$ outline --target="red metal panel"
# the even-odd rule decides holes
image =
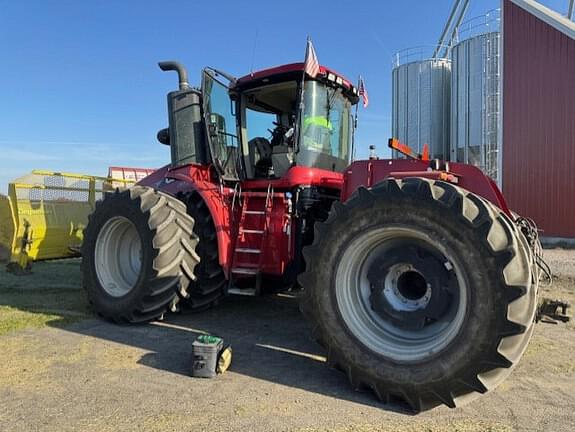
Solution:
[[[238,88],[242,88],[254,82],[261,82],[262,79],[269,78],[279,75],[298,73],[297,78],[300,78],[305,66],[305,63],[293,63],[291,64],[287,64],[253,72],[238,79],[236,85]],[[345,77],[334,70],[325,66],[320,66],[319,73],[323,75],[330,73],[342,78],[344,87],[350,89],[352,86],[351,81],[347,80]]]
[[[459,186],[490,201],[511,217],[511,214],[505,200],[494,181],[483,173],[479,168],[473,165],[451,162],[449,164],[449,173],[429,169],[429,162],[420,160],[408,159],[398,159],[394,160],[382,159],[380,160],[366,160],[353,162],[346,170],[344,174],[344,187],[342,191],[342,201],[346,201],[359,187],[371,187],[387,178],[393,178],[400,179],[412,177],[422,177],[437,180],[443,180],[441,174],[449,174],[454,176]]]
[[[342,189],[343,177],[341,173],[302,166],[296,166],[289,169],[281,178],[272,180],[268,179],[262,179],[244,180],[241,185],[243,190],[266,190],[270,184],[276,191],[281,190],[291,191],[294,187],[302,185],[317,186],[338,189]]]
[[[503,190],[509,206],[518,213],[533,218],[546,236],[575,237],[575,41],[510,1],[504,0],[503,39],[503,155]]]
[[[219,260],[225,271],[229,268],[229,260],[231,248],[231,204],[234,190],[228,187],[224,187],[217,183],[213,171],[210,166],[191,164],[172,169],[168,166],[163,167],[142,180],[138,184],[155,188],[174,196],[194,191],[200,194],[209,210],[213,219],[216,231],[219,251]]]

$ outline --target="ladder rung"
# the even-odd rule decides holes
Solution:
[[[263,230],[247,229],[243,229],[242,227],[241,232],[251,234],[263,234],[264,232]]]
[[[260,265],[256,263],[248,262],[236,262],[234,268],[249,269],[259,269],[260,267]]]
[[[256,198],[277,197],[283,197],[285,196],[284,192],[275,192],[271,193],[265,192],[254,192],[250,191],[248,192],[244,191],[243,193],[243,197],[246,198]]]
[[[264,215],[265,213],[265,211],[246,210],[243,212],[246,214],[260,215]]]
[[[260,249],[248,248],[236,248],[236,252],[251,254],[260,254],[261,252],[261,250]]]
[[[229,294],[243,295],[248,296],[255,296],[256,292],[255,288],[244,289],[234,288],[236,287],[232,288],[229,288],[228,291]]]
[[[237,274],[254,275],[256,275],[260,272],[257,269],[253,268],[233,268],[232,267],[231,272]]]

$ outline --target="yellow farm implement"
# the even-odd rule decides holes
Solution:
[[[3,249],[9,261],[7,270],[21,275],[30,272],[32,262],[46,260],[76,257],[80,255],[80,248],[83,238],[83,230],[87,223],[89,214],[94,210],[96,201],[102,198],[102,194],[106,191],[129,186],[153,170],[137,170],[136,174],[128,175],[119,168],[110,171],[115,177],[104,177],[36,170],[13,181],[8,188],[8,197],[0,196],[0,256]],[[130,172],[135,169],[126,169]]]

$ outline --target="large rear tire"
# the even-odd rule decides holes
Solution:
[[[315,335],[327,349],[328,364],[344,371],[354,388],[370,388],[385,402],[403,402],[416,412],[442,404],[454,407],[494,388],[508,375],[525,350],[532,332],[536,306],[537,283],[532,283],[531,253],[515,224],[493,204],[452,184],[418,178],[402,180],[387,180],[368,190],[362,187],[345,204],[335,203],[327,221],[316,225],[314,244],[305,249],[306,272],[299,277],[305,291],[300,308],[313,324]]]
[[[179,296],[186,296],[185,289],[188,283],[181,283],[192,275],[199,258],[195,251],[198,240],[193,231],[194,221],[186,212],[185,205],[173,197],[148,187],[135,186],[129,189],[106,194],[103,200],[98,202],[85,230],[82,251],[82,263],[83,285],[93,308],[102,317],[120,323],[131,323],[144,322],[160,318],[168,309],[174,309]],[[184,266],[188,277],[183,277]]]

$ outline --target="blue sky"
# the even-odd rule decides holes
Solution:
[[[331,67],[353,80],[360,74],[364,76],[370,97],[370,107],[361,111],[357,139],[359,157],[366,157],[369,144],[377,145],[382,155],[390,132],[391,111],[391,57],[395,51],[412,46],[436,42],[453,0],[343,1],[316,2],[293,0],[289,2],[259,1],[112,1],[0,0],[0,193],[6,191],[8,181],[35,168],[105,175],[109,165],[159,167],[169,161],[169,150],[155,141],[156,132],[167,124],[165,94],[177,85],[175,75],[162,73],[156,65],[158,60],[174,59],[182,61],[188,68],[191,82],[198,85],[202,66],[210,65],[240,76],[254,69],[304,60],[306,34],[311,36],[321,63]],[[468,18],[499,6],[499,0],[472,0]],[[567,7],[567,0],[545,0],[545,4],[561,11]]]

